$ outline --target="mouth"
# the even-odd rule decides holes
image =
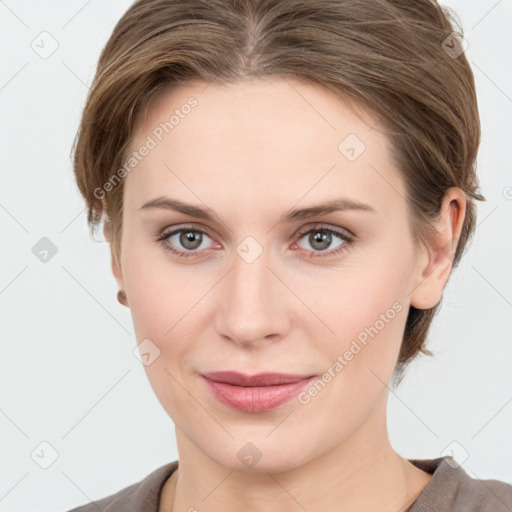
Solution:
[[[258,413],[273,409],[286,402],[295,396],[307,385],[315,379],[317,375],[306,375],[271,373],[265,373],[251,376],[235,372],[209,372],[201,375],[209,389],[217,400],[226,405],[243,412]]]

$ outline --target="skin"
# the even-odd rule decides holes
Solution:
[[[453,265],[448,255],[460,234],[465,212],[465,195],[458,187],[447,190],[438,224],[439,238],[427,247],[415,248],[409,226],[405,184],[389,153],[388,140],[368,113],[352,111],[345,103],[320,87],[297,80],[275,78],[218,85],[193,82],[160,96],[139,126],[131,148],[139,148],[156,127],[193,95],[199,104],[126,176],[120,261],[112,254],[112,269],[120,288],[126,291],[138,343],[148,337],[161,353],[145,370],[158,399],[175,424],[180,469],[165,483],[159,511],[186,511],[193,506],[202,512],[335,510],[399,512],[406,509],[432,478],[399,455],[390,444],[386,422],[388,388],[397,360],[409,307],[430,308],[439,302]],[[293,399],[273,410],[255,414],[237,411],[217,401],[198,373],[231,369],[249,374],[274,372],[322,375],[364,328],[374,324],[396,302],[403,307],[307,405]],[[346,210],[281,224],[277,220],[291,209],[311,206],[342,196],[370,204],[377,212]],[[221,220],[208,221],[170,210],[140,209],[146,201],[166,195],[214,211]],[[325,246],[298,231],[317,228],[319,224],[354,233],[355,241],[339,254],[320,256],[346,243],[335,235]],[[161,231],[184,224],[210,230],[197,250],[181,243],[179,234],[159,243],[153,240]],[[367,148],[355,161],[349,161],[337,147],[350,132],[357,135]],[[237,246],[250,234],[264,250],[251,264],[236,253]],[[263,455],[255,465],[247,467],[236,453],[250,441]],[[165,243],[193,255],[181,258],[164,250]]]

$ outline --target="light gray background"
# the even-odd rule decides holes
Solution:
[[[90,1],[47,2],[0,0],[0,35],[3,49],[0,73],[1,149],[0,218],[1,222],[0,325],[2,331],[0,425],[1,434],[0,507],[2,511],[62,511],[117,491],[142,478],[158,466],[177,458],[173,424],[154,395],[141,364],[132,354],[136,344],[129,310],[116,302],[117,285],[111,273],[108,246],[98,231],[99,244],[89,237],[84,206],[74,183],[70,159],[71,146],[99,54],[118,19],[130,5],[130,1]],[[512,315],[512,174],[510,170],[510,135],[512,131],[512,77],[510,55],[512,44],[512,1],[453,0],[444,4],[455,8],[462,22],[478,90],[483,136],[478,162],[482,191],[489,201],[479,206],[478,227],[473,245],[445,289],[443,309],[432,328],[429,347],[436,353],[435,359],[421,358],[411,366],[401,386],[389,397],[389,429],[392,443],[399,453],[410,458],[432,458],[452,453],[472,477],[512,481],[512,339],[509,326]],[[30,46],[44,30],[59,43],[55,52],[44,60]],[[45,264],[35,257],[31,248],[43,237],[48,237],[59,251]],[[58,452],[58,459],[46,470],[37,465],[50,462],[51,450],[41,442],[46,441]]]

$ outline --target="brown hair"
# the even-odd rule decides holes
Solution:
[[[114,255],[118,258],[120,249],[124,173],[120,172],[138,123],[159,94],[193,80],[233,83],[239,80],[269,76],[293,77],[325,87],[350,104],[361,106],[384,122],[394,158],[405,179],[413,237],[416,243],[430,241],[435,234],[432,223],[439,216],[442,199],[448,187],[457,186],[465,192],[467,200],[465,221],[452,261],[456,267],[476,225],[476,200],[486,200],[479,192],[475,166],[480,137],[480,125],[473,74],[459,42],[464,35],[454,12],[432,0],[184,0],[137,0],[119,21],[101,54],[73,148],[74,168],[78,186],[87,203],[89,225],[95,227],[105,213],[111,225]],[[427,310],[410,307],[395,374],[401,380],[405,366],[420,352],[433,356],[424,346],[430,325],[439,305]],[[457,21],[457,32],[450,21]]]

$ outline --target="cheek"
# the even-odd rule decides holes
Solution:
[[[351,431],[363,422],[375,405],[387,392],[386,382],[390,380],[398,357],[408,310],[408,305],[400,295],[400,285],[386,280],[387,285],[377,290],[373,284],[375,280],[359,280],[355,283],[347,283],[347,287],[328,296],[332,299],[317,304],[319,315],[334,332],[324,336],[318,336],[313,329],[308,333],[311,343],[318,355],[317,359],[325,361],[322,377],[325,386],[319,385],[320,393],[312,389],[312,397],[304,396],[309,417],[314,417],[319,424],[318,428],[331,433],[334,439],[342,433],[331,424],[339,425],[338,419],[343,420],[343,436],[349,436]]]
[[[341,356],[343,369],[340,373],[346,374],[347,382],[361,382],[368,378],[376,379],[369,370],[371,369],[383,380],[392,375],[399,352],[409,308],[408,295],[410,259],[406,250],[399,254],[390,246],[365,254],[364,258],[351,260],[350,267],[342,268],[319,279],[319,286],[303,286],[301,293],[306,303],[311,304],[311,308],[329,329],[322,329],[328,336],[318,336],[311,323],[309,337],[313,340],[317,340],[317,347],[332,364]],[[316,326],[321,326],[316,319]]]
[[[123,277],[138,343],[146,338],[151,339],[162,351],[167,340],[176,337],[176,333],[186,324],[187,312],[197,300],[197,293],[194,289],[194,280],[186,272],[180,271],[160,257],[156,260],[154,251],[150,254],[143,250],[127,250],[123,264]]]
[[[387,296],[378,297],[374,296],[357,298],[338,300],[335,306],[326,304],[322,312],[322,318],[336,334],[319,341],[317,346],[332,366],[331,372],[341,375],[339,381],[350,387],[354,385],[363,385],[368,379],[375,380],[375,374],[385,381],[392,375],[399,352],[408,310],[408,306],[401,301],[395,299],[394,293]]]
[[[122,257],[123,278],[132,311],[136,315],[142,320],[148,318],[153,322],[164,319],[168,315],[164,323],[172,325],[173,316],[181,310],[186,299],[193,296],[198,280],[194,275],[192,265],[181,265],[175,262],[173,263],[161,244],[150,239],[150,235],[135,229],[133,233],[127,233],[123,241],[124,246]]]
[[[134,251],[125,259],[123,275],[137,342],[143,343],[141,353],[149,351],[154,359],[150,364],[145,364],[144,369],[157,398],[163,407],[174,420],[179,413],[190,408],[190,398],[182,387],[183,377],[182,365],[186,361],[191,342],[191,323],[201,310],[198,300],[204,292],[200,294],[198,288],[193,286],[192,276],[169,265],[162,265],[146,255],[138,254]]]

